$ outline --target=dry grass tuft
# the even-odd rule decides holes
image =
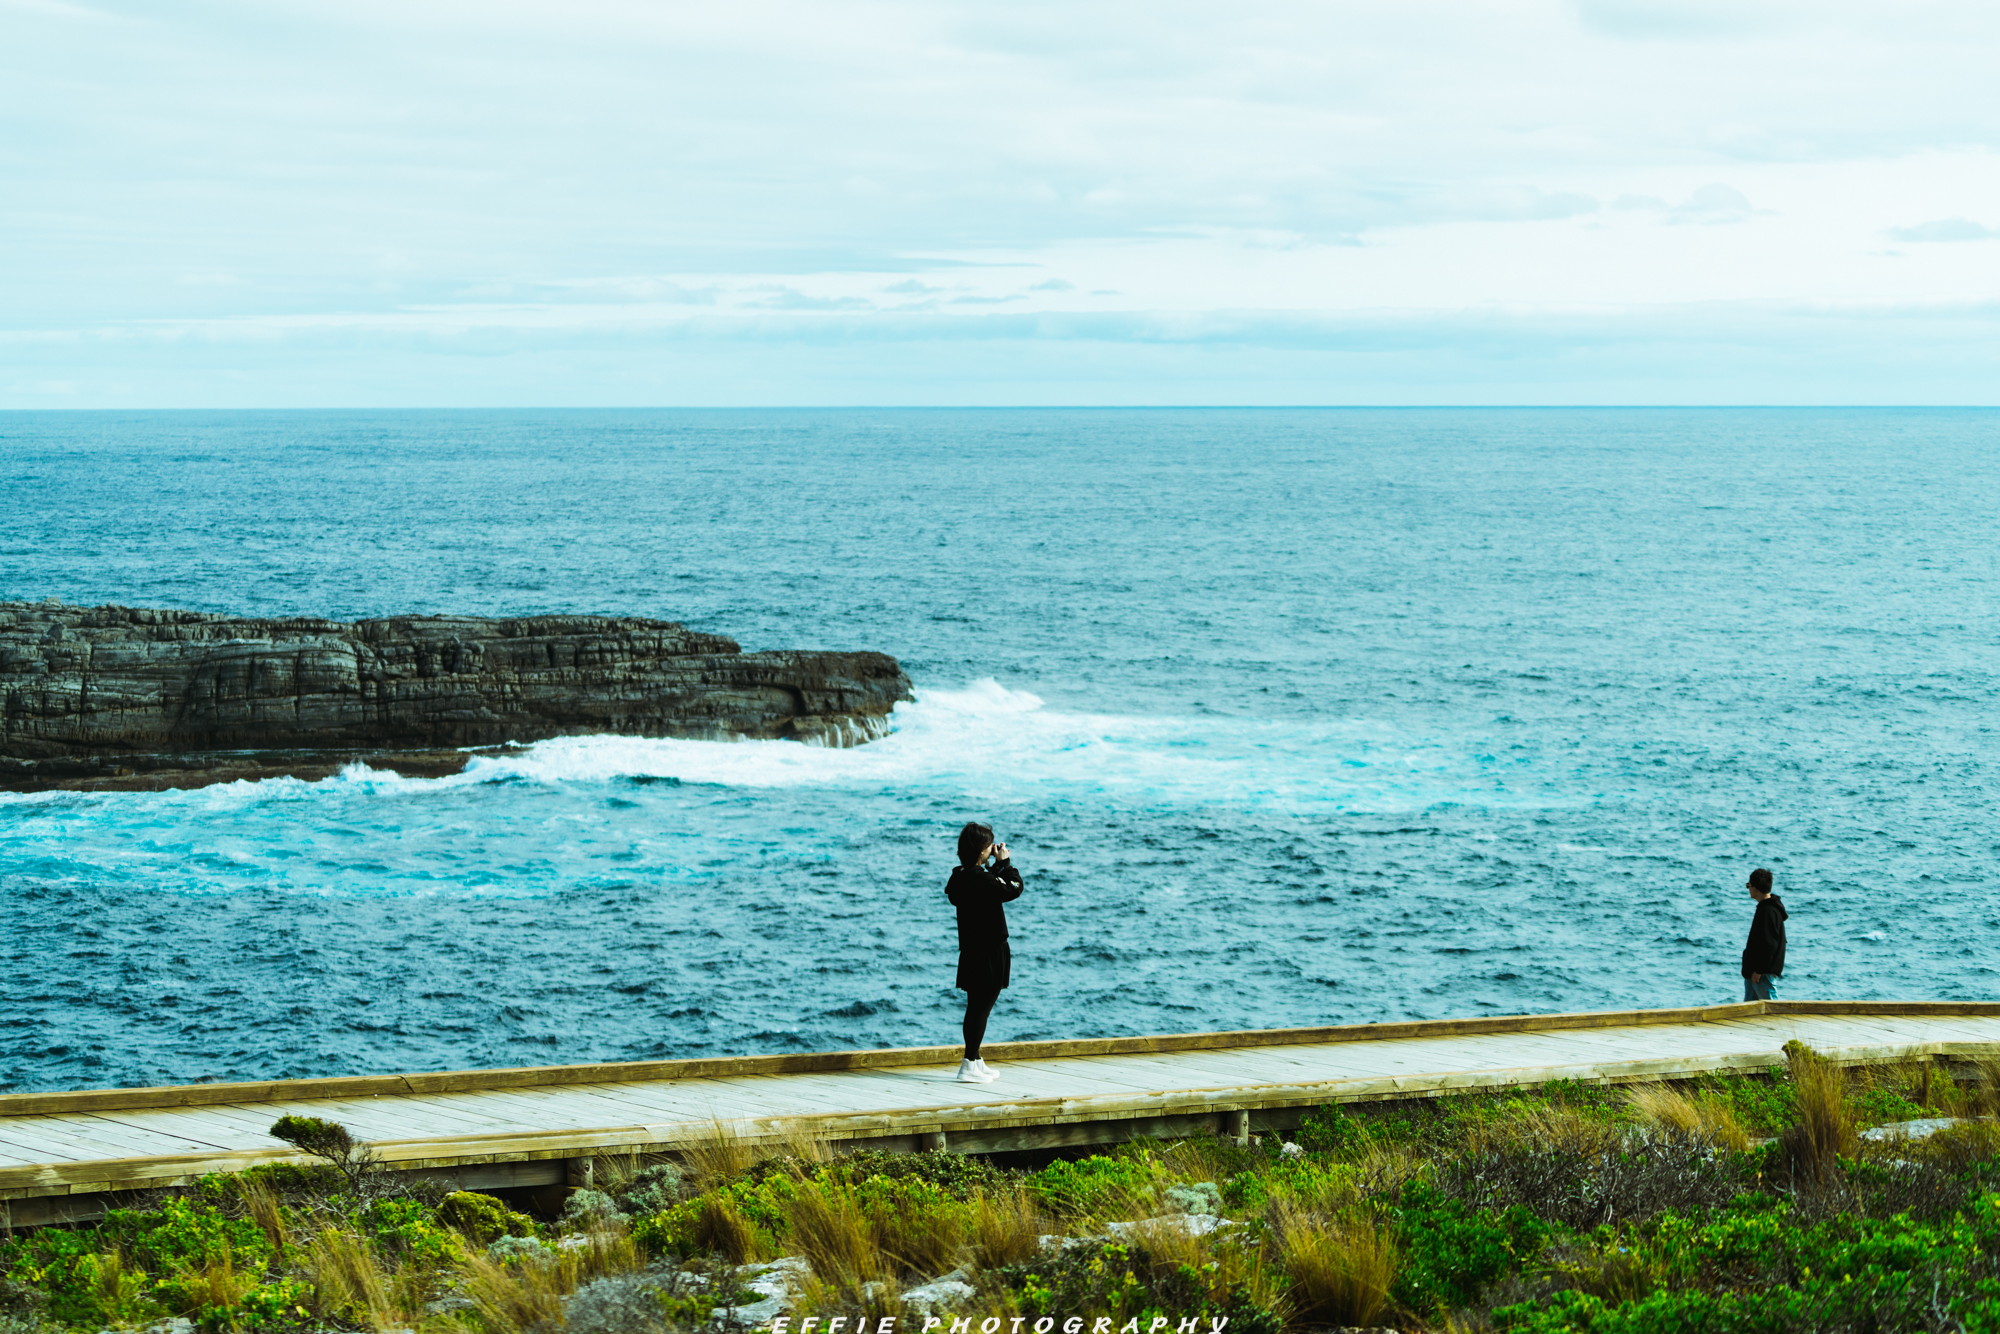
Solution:
[[[1473,1154],[1514,1150],[1530,1145],[1539,1151],[1586,1157],[1617,1149],[1621,1141],[1621,1130],[1616,1125],[1571,1106],[1542,1103],[1526,1103],[1502,1116],[1476,1122],[1467,1129],[1462,1151]]]
[[[282,1255],[289,1240],[280,1202],[267,1184],[256,1178],[243,1177],[239,1179],[238,1196],[247,1216],[260,1227],[272,1245],[274,1254]]]
[[[389,1281],[365,1243],[352,1234],[329,1227],[316,1234],[306,1249],[305,1270],[313,1285],[315,1315],[378,1330],[408,1326],[391,1295]]]
[[[1289,1283],[1289,1298],[1295,1319],[1306,1323],[1342,1326],[1376,1326],[1390,1299],[1389,1295],[1400,1269],[1401,1257],[1392,1231],[1360,1217],[1325,1220],[1293,1214],[1280,1216],[1277,1228],[1277,1254]]]
[[[1062,1230],[1046,1216],[1027,1189],[1017,1184],[990,1191],[981,1191],[973,1196],[967,1241],[975,1267],[992,1270],[1029,1261],[1039,1255],[1039,1236],[1057,1234]]]
[[[191,1264],[178,1275],[181,1290],[201,1308],[228,1308],[236,1306],[261,1281],[262,1275],[255,1271],[237,1270],[231,1252],[225,1248],[205,1256],[199,1265]]]
[[[1803,1043],[1795,1041],[1785,1044],[1796,1098],[1797,1122],[1779,1136],[1796,1176],[1813,1181],[1824,1180],[1837,1170],[1838,1158],[1858,1156],[1859,1138],[1847,1102],[1845,1073]]]
[[[704,1249],[720,1255],[733,1264],[743,1264],[760,1258],[761,1247],[756,1230],[732,1200],[726,1197],[704,1196],[700,1202],[692,1228],[692,1239]]]
[[[478,1325],[489,1334],[536,1334],[563,1328],[563,1283],[559,1263],[527,1261],[503,1265],[477,1253],[469,1257],[464,1273],[463,1294],[473,1302]]]
[[[1712,1094],[1692,1094],[1662,1084],[1634,1085],[1626,1091],[1627,1101],[1642,1120],[1651,1125],[1680,1132],[1730,1150],[1748,1149],[1751,1138],[1738,1120],[1731,1105]]]
[[[836,1156],[823,1134],[809,1129],[797,1121],[783,1122],[775,1147],[777,1151],[797,1164],[808,1168],[833,1162]]]
[[[617,1229],[602,1229],[583,1234],[588,1244],[564,1248],[547,1255],[504,1264],[477,1253],[467,1257],[462,1291],[474,1304],[475,1323],[486,1334],[542,1334],[563,1328],[563,1298],[591,1279],[633,1272],[642,1267],[642,1260],[629,1236]]]
[[[1980,1059],[1973,1062],[1974,1078],[1970,1083],[1957,1085],[1960,1107],[1958,1114],[1967,1117],[1981,1117],[2000,1116],[2000,1062],[1992,1059]]]
[[[852,1280],[875,1277],[876,1254],[868,1218],[850,1188],[839,1182],[817,1182],[801,1181],[796,1197],[788,1204],[789,1230],[793,1246],[809,1260],[815,1273],[834,1279]]]
[[[740,1134],[738,1130],[717,1119],[711,1119],[705,1133],[687,1144],[683,1150],[685,1166],[697,1189],[705,1190],[739,1176],[762,1156],[757,1145]]]
[[[868,1210],[869,1241],[879,1258],[879,1267],[915,1279],[926,1279],[957,1267],[969,1243],[972,1207],[954,1200],[941,1207],[884,1208],[878,1203]]]

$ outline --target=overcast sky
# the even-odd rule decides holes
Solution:
[[[2000,5],[1922,0],[1608,0],[877,3],[360,0],[150,5],[0,0],[0,407],[834,403],[2000,403]]]

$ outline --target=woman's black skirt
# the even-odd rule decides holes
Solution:
[[[969,993],[980,991],[995,991],[1007,988],[1010,984],[1011,954],[1009,947],[1003,942],[997,950],[986,949],[975,952],[961,951],[955,987]]]

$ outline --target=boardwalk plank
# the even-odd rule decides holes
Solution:
[[[1774,1060],[1789,1037],[1855,1058],[1890,1059],[1909,1048],[2000,1049],[2000,1006],[1793,1002],[1665,1012],[1421,1023],[1375,1027],[994,1045],[988,1059],[1003,1077],[990,1085],[957,1084],[955,1048],[389,1077],[67,1095],[0,1095],[0,1190],[13,1195],[160,1184],[292,1156],[267,1134],[271,1121],[288,1112],[339,1120],[398,1166],[433,1166],[583,1155],[687,1143],[717,1120],[766,1136],[791,1123],[841,1138],[1017,1127],[1028,1144],[1037,1126],[1250,1108],[1309,1107],[1322,1100],[1397,1096],[1544,1082],[1548,1077],[1675,1077],[1714,1068],[1752,1068]]]

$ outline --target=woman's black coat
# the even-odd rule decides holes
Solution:
[[[1004,990],[1010,983],[1011,958],[1004,904],[1020,897],[1024,888],[1021,876],[1009,861],[1000,861],[990,870],[960,865],[952,871],[944,892],[956,909],[960,946],[956,987],[967,992]]]

